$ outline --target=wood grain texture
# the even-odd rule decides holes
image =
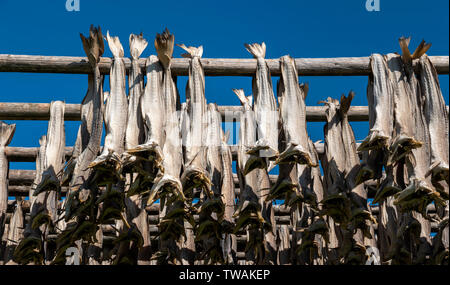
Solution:
[[[92,72],[86,57],[52,56],[0,54],[0,72],[56,73],[87,74]],[[300,76],[345,76],[358,75],[362,76],[370,74],[369,57],[341,57],[337,58],[298,58],[294,60]],[[203,58],[201,61],[206,76],[253,76],[256,69],[256,59]],[[172,75],[179,76],[183,76],[188,75],[188,70],[189,60],[184,58],[173,58],[171,62],[171,67]],[[439,74],[449,74],[449,56],[429,56]],[[279,59],[266,59],[267,63],[273,76],[280,76],[280,66]],[[103,74],[109,74],[112,61],[111,58],[102,57],[99,63],[100,72]],[[131,60],[125,57],[124,61],[127,72],[131,66]],[[145,58],[139,59],[139,64],[143,70],[145,66]]]
[[[0,120],[48,120],[49,116],[50,104],[44,103],[0,103]],[[222,120],[226,122],[239,121],[240,114],[243,110],[241,106],[218,106],[218,109],[221,114]],[[306,106],[306,119],[310,122],[318,122],[327,120],[326,119],[324,106]],[[350,121],[368,121],[368,106],[352,106],[348,113]],[[66,108],[64,116],[66,121],[79,121],[81,116],[81,104],[66,104]]]

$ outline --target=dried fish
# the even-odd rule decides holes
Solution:
[[[144,92],[144,76],[139,64],[139,58],[140,56],[147,46],[147,42],[143,37],[142,33],[139,35],[130,34],[129,41],[131,60],[131,67],[128,79],[129,83],[129,95],[128,116],[125,139],[125,149],[130,149],[135,147],[143,141],[144,135],[141,113],[141,105],[140,107],[141,97]]]
[[[411,115],[413,110],[409,85],[406,79],[407,78],[403,67],[403,63],[400,55],[394,54],[391,53],[385,56],[389,71],[389,77],[393,87],[394,97],[394,116],[395,120],[394,125],[394,132],[396,135],[392,142],[388,164],[395,163],[410,153],[414,149],[422,146],[423,142],[419,141],[414,138],[414,128],[413,120],[411,120]]]
[[[13,260],[20,264],[27,264],[29,263],[40,264],[44,261],[46,244],[44,244],[45,240],[44,238],[48,236],[49,230],[48,224],[51,224],[51,217],[46,208],[46,192],[41,192],[34,199],[30,209],[30,222],[27,223],[23,233],[24,237],[17,246],[14,252]],[[40,145],[37,161],[40,163],[41,173],[36,173],[35,182],[40,183],[45,164],[45,158],[47,142],[47,137],[42,135],[39,141]]]
[[[107,181],[112,176],[113,182],[121,179],[120,173],[121,165],[121,156],[124,151],[128,112],[127,99],[125,88],[126,83],[125,78],[126,71],[123,59],[125,53],[118,37],[111,37],[108,30],[107,35],[107,41],[110,49],[114,57],[110,73],[110,94],[106,99],[104,119],[106,132],[105,141],[102,153],[93,161],[89,165],[90,168],[94,168],[101,171],[96,171],[96,177]],[[108,175],[109,171],[112,174]]]
[[[81,33],[80,35],[85,52],[88,57],[93,73],[92,81],[89,81],[89,87],[82,108],[82,120],[81,130],[82,136],[81,142],[82,147],[81,154],[77,157],[70,185],[70,189],[68,195],[68,199],[74,199],[73,195],[77,195],[80,202],[85,202],[89,197],[89,192],[86,188],[91,171],[88,167],[91,162],[95,159],[100,149],[103,121],[103,77],[100,73],[98,64],[104,51],[103,37],[100,28],[95,28],[91,25],[89,38],[85,38]],[[67,204],[66,213],[66,220],[70,220],[77,203],[72,204],[71,201]],[[87,117],[83,117],[84,113]]]
[[[54,224],[58,218],[57,209],[57,196],[61,187],[59,177],[58,177],[63,169],[63,165],[65,160],[65,138],[64,119],[65,103],[61,101],[53,101],[50,106],[50,118],[48,127],[44,160],[44,166],[41,165],[42,177],[33,194],[35,196],[42,192],[47,191],[46,208],[50,215]]]
[[[163,128],[165,131],[165,137],[162,151],[164,158],[163,163],[164,175],[157,180],[151,191],[156,194],[162,187],[170,189],[170,191],[184,200],[184,196],[180,179],[181,170],[183,158],[182,152],[181,137],[179,122],[179,117],[177,113],[177,102],[179,102],[176,86],[173,80],[170,67],[174,44],[174,37],[167,29],[161,34],[157,34],[155,41],[155,45],[158,55],[159,60],[162,65],[164,70],[163,77],[163,108],[165,115]]]
[[[443,179],[447,184],[446,188],[436,187],[448,200],[449,196],[449,132],[449,124],[448,119],[449,115],[445,103],[440,87],[437,73],[433,65],[426,54],[420,57],[419,63],[420,83],[423,96],[425,97],[424,114],[428,127],[430,135],[431,165],[429,171],[432,175],[432,181],[437,182]]]
[[[22,198],[17,198],[14,212],[9,224],[8,235],[8,239],[6,243],[4,262],[5,262],[5,265],[14,265],[18,264],[12,260],[14,251],[17,246],[23,237],[24,225],[24,214],[22,208]]]
[[[283,56],[281,59],[281,67],[282,75],[278,85],[278,99],[280,107],[280,114],[283,130],[287,144],[286,148],[280,155],[275,162],[275,164],[296,162],[300,164],[306,164],[309,166],[313,166],[309,152],[307,131],[306,126],[306,109],[305,100],[308,90],[308,85],[299,85],[297,70],[295,64],[294,59],[289,56]]]
[[[252,96],[246,97],[242,89],[233,89],[244,108],[244,112],[241,116],[240,121],[240,133],[237,170],[241,192],[240,191],[239,206],[232,217],[238,217],[235,228],[234,233],[250,225],[248,229],[248,241],[246,249],[247,260],[254,260],[258,264],[276,264],[276,240],[272,229],[275,225],[271,201],[265,201],[265,197],[268,193],[270,188],[270,183],[267,171],[266,169],[257,169],[245,175],[243,168],[254,155],[250,155],[244,150],[250,145],[254,145],[256,138],[256,132],[254,116],[251,106]]]
[[[370,127],[369,134],[359,146],[357,150],[363,153],[363,164],[357,176],[356,183],[358,184],[370,179],[377,179],[381,178],[383,166],[387,165],[388,157],[388,149],[391,145],[391,138],[394,124],[392,120],[394,113],[394,98],[393,87],[389,78],[389,73],[387,64],[383,56],[379,54],[373,54],[370,58],[370,64],[372,72],[369,78],[369,82],[367,88],[367,95],[369,110],[369,125]],[[384,189],[393,189],[393,191],[399,190],[393,187],[392,183],[388,183],[390,187],[384,187]],[[389,174],[389,181],[393,179]]]
[[[222,147],[226,149],[226,142],[223,144],[222,137],[221,116],[215,103],[209,103],[208,106],[208,112],[205,114],[207,119],[207,130],[205,134],[206,148],[206,169],[210,176],[211,186],[212,192],[216,195],[220,195],[222,186],[222,180],[223,170],[225,166],[222,162],[221,151]]]
[[[205,190],[208,197],[212,196],[210,188],[211,182],[209,179],[209,175],[206,171],[206,149],[204,145],[206,134],[205,130],[207,125],[207,119],[206,114],[207,108],[205,96],[205,81],[203,68],[200,61],[203,51],[203,47],[187,47],[184,45],[178,45],[186,51],[182,56],[190,59],[189,64],[189,79],[186,88],[186,129],[183,129],[183,145],[185,150],[184,169],[182,177],[183,188],[184,192],[189,191],[194,188],[200,187]]]
[[[393,116],[393,94],[392,85],[390,84],[387,64],[383,56],[379,54],[373,54],[370,61],[372,72],[369,83],[368,90],[372,92],[367,93],[369,104],[370,130],[368,135],[358,148],[359,151],[375,149],[379,149],[383,147],[388,147],[390,143],[393,126],[392,120]]]
[[[9,163],[5,153],[5,148],[11,141],[14,134],[16,125],[14,124],[9,125],[2,121],[0,121],[0,237],[4,236],[3,235],[6,219],[6,214],[8,202],[8,175]]]
[[[265,60],[266,47],[265,43],[259,44],[256,43],[252,44],[245,44],[246,49],[250,52],[257,61],[256,73],[252,81],[254,101],[253,108],[255,115],[257,127],[257,142],[250,146],[248,153],[254,155],[261,159],[257,160],[253,158],[249,163],[245,168],[245,175],[255,168],[266,168],[273,169],[273,161],[268,166],[267,159],[275,161],[279,154],[278,149],[278,114],[276,100],[273,91],[272,83],[270,74],[270,70]],[[266,163],[263,163],[258,160],[266,160]]]
[[[222,200],[225,208],[223,220],[224,220],[223,230],[226,232],[223,236],[223,242],[222,247],[224,252],[223,253],[226,264],[237,264],[237,237],[233,234],[228,232],[226,225],[234,225],[234,220],[233,215],[235,207],[235,192],[232,169],[232,156],[230,146],[227,144],[228,138],[222,134],[222,140],[220,150],[222,166],[222,173],[221,190]]]
[[[163,156],[162,153],[162,148],[164,140],[164,128],[163,128],[165,117],[163,91],[163,69],[157,57],[152,54],[146,61],[147,83],[145,87],[144,93],[141,97],[140,102],[141,116],[144,120],[146,138],[144,143],[133,147],[128,148],[127,153],[136,156],[145,161],[152,161],[157,169],[163,170],[162,165]]]

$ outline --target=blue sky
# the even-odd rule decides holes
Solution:
[[[175,36],[176,43],[198,46],[203,45],[205,58],[251,58],[242,44],[263,41],[267,44],[267,58],[276,58],[288,54],[294,57],[331,57],[368,56],[372,53],[400,52],[397,39],[401,36],[412,36],[411,47],[415,48],[422,39],[432,43],[428,55],[449,55],[449,0],[426,1],[414,0],[380,1],[381,12],[368,12],[365,8],[366,0],[335,1],[243,1],[148,1],[80,0],[80,12],[68,12],[65,8],[66,0],[36,0],[32,1],[0,0],[0,54],[10,54],[84,56],[79,34],[88,32],[90,24],[100,25],[105,34],[108,29],[112,35],[119,36],[128,56],[128,38],[130,33],[142,33],[150,43],[144,52],[143,58],[155,53],[153,42],[155,34],[167,27]],[[87,75],[0,73],[0,102],[30,102],[43,103],[55,100],[64,100],[68,103],[80,103],[87,90]],[[329,96],[337,98],[343,93],[353,90],[357,93],[352,105],[367,105],[366,93],[367,77],[300,77],[300,82],[310,82],[310,91],[306,100],[307,105],[313,105]],[[247,94],[251,94],[251,79],[247,77],[206,77],[206,97],[209,102],[215,102],[221,105],[240,105],[230,88],[243,88]],[[18,128],[10,146],[37,146],[39,137],[47,132],[47,121],[15,121]],[[66,122],[66,145],[74,145],[79,122]],[[308,123],[309,136],[315,141],[323,138],[323,123]],[[357,139],[363,139],[368,133],[368,122],[352,123]],[[441,86],[447,105],[449,100],[448,75],[440,76]],[[12,169],[34,169],[34,163],[11,163]],[[187,77],[179,77],[178,85],[183,101]],[[176,48],[173,57],[179,57],[183,50]],[[107,47],[104,56],[112,56]]]

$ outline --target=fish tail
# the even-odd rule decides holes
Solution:
[[[145,49],[147,47],[148,43],[143,37],[143,36],[142,32],[140,35],[130,34],[129,40],[130,52],[132,58],[135,59],[139,58],[142,53]]]
[[[10,143],[15,132],[16,126],[16,124],[8,124],[2,121],[0,121],[0,146],[5,146],[9,144]]]
[[[240,101],[243,106],[247,106],[249,103],[249,99],[246,97],[243,89],[232,89],[232,91],[236,94]]]
[[[244,44],[244,45],[249,53],[250,52],[253,56],[255,58],[264,58],[265,56],[266,50],[266,46],[264,42],[260,43],[262,44],[255,43],[251,44]]]
[[[182,57],[188,58],[201,57],[203,53],[203,48],[202,46],[196,47],[191,47],[193,46],[188,47],[183,44],[177,44],[177,46],[178,46],[185,50],[187,53],[182,54]]]
[[[92,66],[100,61],[100,57],[103,55],[104,51],[104,46],[103,37],[100,26],[96,28],[92,25],[91,24],[90,30],[89,37],[87,38],[80,33],[80,37],[82,41],[84,50],[88,58]]]
[[[402,52],[402,59],[404,63],[406,63],[411,62],[412,58],[412,56],[410,52],[408,47],[411,39],[411,37],[405,38],[406,37],[402,37],[400,38],[399,39],[399,44],[401,48]]]
[[[431,43],[426,43],[423,39],[421,42],[414,52],[412,56],[412,59],[416,59],[421,57],[422,55],[426,53],[431,46]]]
[[[112,53],[115,58],[123,58],[124,56],[124,52],[122,44],[120,42],[119,37],[111,37],[109,33],[109,31],[107,31],[107,36],[106,36],[109,47]]]
[[[350,108],[352,100],[353,100],[355,93],[352,91],[350,91],[348,96],[346,98],[345,94],[342,94],[340,101],[340,112],[342,116],[346,116]]]
[[[174,35],[170,33],[168,29],[166,28],[161,34],[157,34],[155,40],[155,46],[158,56],[158,57],[162,64],[165,69],[169,69],[171,60],[173,54],[174,42]]]

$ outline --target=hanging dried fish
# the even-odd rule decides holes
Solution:
[[[392,120],[394,107],[393,102],[393,92],[391,84],[389,84],[389,77],[387,64],[382,55],[378,54],[372,54],[370,62],[373,73],[370,79],[368,91],[369,110],[369,117],[371,118],[369,135],[365,139],[358,148],[359,151],[375,149],[379,149],[383,147],[388,147],[390,143],[393,126]]]
[[[200,61],[203,51],[203,47],[187,47],[183,44],[178,46],[184,49],[187,53],[181,55],[190,59],[189,64],[189,79],[186,88],[186,115],[188,118],[188,124],[186,129],[183,129],[183,144],[185,151],[184,169],[182,177],[183,189],[184,193],[198,187],[205,190],[207,196],[211,197],[213,194],[210,189],[211,182],[209,179],[209,174],[206,173],[206,149],[204,145],[206,137],[206,114],[207,108],[205,96],[205,81],[203,68]]]
[[[159,60],[162,65],[164,70],[163,77],[163,109],[165,113],[163,128],[165,132],[164,146],[162,150],[164,158],[163,163],[164,175],[158,179],[150,192],[155,194],[150,196],[149,203],[151,203],[159,189],[166,188],[179,197],[184,200],[184,196],[180,179],[181,170],[183,157],[182,152],[181,137],[179,123],[179,117],[177,113],[177,102],[179,102],[178,95],[175,84],[172,77],[170,68],[174,44],[174,37],[167,29],[161,34],[157,34],[155,41],[155,45],[158,55]]]
[[[139,64],[139,58],[140,56],[147,46],[147,42],[143,37],[142,33],[139,35],[130,34],[129,41],[131,60],[131,66],[130,73],[128,77],[129,85],[129,95],[128,116],[125,139],[125,149],[131,149],[142,143],[144,136],[144,132],[142,122],[142,113],[140,112],[141,108],[140,104],[141,98],[144,92],[144,75],[142,74],[142,70]]]
[[[6,243],[5,254],[4,259],[5,265],[14,265],[18,264],[12,260],[14,251],[17,246],[23,237],[24,225],[24,216],[22,208],[22,198],[17,197],[16,202],[15,209],[9,224],[8,234],[8,238]]]
[[[89,192],[86,188],[88,181],[91,171],[88,166],[96,157],[100,149],[103,121],[103,77],[100,73],[98,64],[104,51],[103,37],[100,28],[95,28],[91,25],[89,38],[85,38],[81,33],[80,36],[83,43],[83,47],[90,63],[93,73],[92,81],[89,80],[89,87],[82,108],[81,143],[82,147],[81,154],[77,157],[70,185],[70,189],[68,195],[69,202],[67,203],[66,214],[66,220],[70,219],[74,213],[74,209],[78,207],[78,201],[71,201],[75,199],[79,199],[79,202],[84,203],[89,197]],[[73,195],[79,195],[77,198]]]
[[[255,115],[257,127],[257,141],[253,145],[249,145],[250,149],[248,153],[260,158],[250,160],[248,165],[246,164],[244,171],[245,175],[256,168],[267,168],[272,169],[273,165],[271,161],[269,166],[266,159],[274,160],[279,156],[278,147],[278,114],[275,96],[274,96],[271,78],[270,74],[270,70],[265,60],[266,47],[265,43],[259,44],[256,43],[252,44],[245,44],[246,49],[250,52],[257,61],[256,73],[252,81],[254,101],[253,108]]]
[[[272,233],[270,237],[270,244],[266,246],[264,235],[264,230],[271,231],[272,227],[270,222],[272,211],[265,206],[270,202],[265,202],[265,197],[261,190],[265,190],[267,195],[270,188],[270,183],[266,169],[253,171],[245,176],[244,171],[244,166],[255,156],[250,155],[246,152],[247,146],[252,145],[256,142],[256,128],[254,116],[251,105],[252,101],[252,96],[246,97],[242,89],[233,89],[243,106],[244,111],[240,119],[240,133],[237,169],[241,193],[240,191],[239,206],[232,217],[237,218],[234,233],[239,231],[248,227],[248,242],[245,250],[247,260],[251,260],[258,264],[262,264],[266,263],[267,253],[270,249],[275,256],[271,255],[268,258],[275,258],[271,261],[276,262],[276,246],[274,247],[275,240]]]
[[[414,149],[422,146],[424,142],[419,141],[414,138],[413,120],[411,120],[411,114],[413,113],[413,109],[409,85],[406,79],[406,75],[404,71],[401,55],[393,54],[392,53],[385,56],[389,71],[389,76],[393,89],[392,89],[394,96],[394,132],[396,135],[393,139],[390,149],[391,153],[389,159],[388,164],[397,162],[410,153]]]
[[[433,65],[426,54],[420,57],[419,65],[420,83],[422,93],[425,98],[424,114],[428,127],[430,135],[431,164],[429,172],[431,173],[433,182],[445,181],[447,185],[439,187],[437,182],[435,187],[447,200],[449,196],[449,124],[448,120],[449,116],[440,87],[437,73]]]
[[[164,158],[163,163],[164,175],[157,178],[154,185],[151,190],[147,204],[151,204],[156,200],[158,195],[161,200],[160,227],[160,251],[156,253],[152,259],[158,259],[158,263],[164,263],[181,264],[180,249],[187,246],[181,239],[182,235],[186,240],[186,232],[185,225],[187,220],[194,227],[193,217],[189,216],[185,203],[185,199],[180,178],[183,159],[180,128],[180,119],[177,113],[179,109],[179,95],[172,77],[170,68],[174,44],[174,37],[167,29],[161,34],[157,34],[155,41],[155,46],[160,62],[164,69],[162,85],[164,120],[163,128],[165,132],[164,143],[162,150]]]
[[[8,175],[9,163],[5,153],[5,148],[11,141],[14,134],[16,125],[14,124],[9,125],[2,121],[0,121],[0,239],[3,235],[6,219],[6,214],[8,202]]]
[[[221,194],[224,207],[224,214],[222,226],[223,235],[222,238],[223,242],[222,246],[225,264],[237,264],[237,236],[231,233],[234,222],[233,216],[235,207],[235,190],[232,169],[232,156],[230,147],[227,143],[228,137],[222,134],[222,140],[220,150],[222,165],[222,169]],[[217,111],[217,115],[220,116],[220,115]]]
[[[381,178],[383,166],[387,164],[388,156],[388,149],[391,144],[391,137],[393,129],[394,99],[393,87],[390,83],[387,63],[382,55],[378,54],[373,54],[370,58],[370,64],[372,73],[369,77],[369,83],[367,89],[367,96],[369,108],[369,134],[359,146],[357,150],[363,152],[363,165],[357,177],[356,183],[358,184],[370,179],[377,179]],[[394,192],[399,189],[393,188],[393,183],[387,183],[391,187],[383,187],[387,190],[392,188]],[[389,182],[392,180],[391,174],[388,176]]]
[[[308,151],[308,138],[306,126],[306,106],[305,101],[308,91],[308,85],[299,85],[298,78],[297,69],[295,65],[294,59],[289,56],[283,56],[281,59],[281,72],[282,76],[278,82],[278,99],[280,107],[280,115],[283,130],[287,144],[286,148],[280,155],[275,162],[275,164],[296,162],[300,164],[306,164],[309,166],[318,166],[312,164],[310,155]]]
[[[114,183],[121,179],[121,156],[124,151],[128,112],[127,98],[125,89],[126,85],[125,77],[126,71],[123,59],[125,53],[118,37],[110,37],[108,30],[107,35],[107,41],[110,49],[114,57],[110,73],[110,91],[109,95],[106,99],[104,119],[106,132],[105,141],[102,153],[93,161],[89,165],[90,168],[96,169],[96,179],[103,179],[98,183],[110,182]]]
[[[164,127],[165,116],[163,92],[163,69],[160,62],[156,56],[152,55],[146,60],[147,83],[145,87],[144,93],[141,97],[140,102],[140,106],[141,116],[144,120],[146,138],[143,144],[131,147],[126,152],[137,157],[145,161],[151,161],[157,169],[163,171],[162,164],[163,157],[162,152],[162,148],[164,140]],[[154,177],[150,177],[153,183]]]
[[[61,187],[59,177],[58,177],[63,169],[63,165],[65,160],[65,138],[64,119],[65,103],[61,101],[52,101],[50,107],[50,118],[48,127],[44,160],[44,164],[41,169],[42,173],[42,179],[36,187],[33,196],[37,196],[39,193],[47,191],[46,206],[48,212],[54,224],[58,219],[57,206],[57,197]]]
[[[19,264],[27,264],[31,263],[37,265],[41,265],[46,258],[45,253],[45,237],[47,237],[49,232],[49,226],[51,223],[51,218],[46,208],[46,193],[41,191],[35,198],[30,207],[30,221],[27,223],[23,233],[24,237],[20,242],[14,251],[13,260]],[[35,181],[39,184],[42,178],[42,174],[45,164],[45,158],[47,142],[47,137],[42,135],[39,141],[40,146],[37,161],[40,164],[41,172],[36,174]]]

